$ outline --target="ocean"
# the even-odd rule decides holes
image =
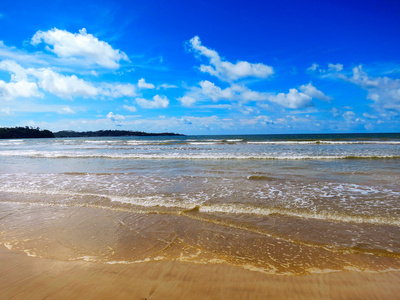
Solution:
[[[297,275],[345,271],[382,272],[400,269],[400,134],[308,134],[304,135],[167,136],[163,137],[69,138],[45,139],[0,140],[0,243],[10,249],[32,256],[62,260],[81,260],[107,264],[128,264],[167,260],[204,264],[221,263],[274,275]]]

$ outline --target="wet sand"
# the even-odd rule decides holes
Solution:
[[[129,212],[89,207],[70,207],[17,204],[11,201],[0,206],[0,299],[213,299],[400,299],[400,271],[373,273],[357,271],[344,271],[325,274],[291,275],[273,275],[249,270],[248,263],[263,257],[249,251],[254,248],[253,242],[266,240],[242,230],[238,233],[236,229],[211,223],[206,223],[183,216],[155,214],[136,214]],[[284,264],[286,256],[290,258],[292,268],[302,261],[302,257],[286,252],[272,244],[271,249],[276,248],[267,258]],[[360,264],[366,258],[375,256],[353,254],[349,257]],[[323,260],[322,250],[311,252],[310,260]],[[386,261],[394,267],[397,259],[384,257],[377,261]],[[317,269],[322,273],[330,269]],[[260,244],[264,250],[268,244]]]
[[[1,299],[70,299],[74,298],[85,299],[268,299],[399,299],[400,289],[400,272],[391,272],[375,274],[356,272],[343,272],[327,274],[317,274],[301,276],[281,276],[267,275],[221,264],[203,265],[170,261],[166,262],[152,262],[129,265],[109,265],[80,261],[62,261],[31,257],[26,256],[25,254],[7,250],[2,246],[0,250],[0,281]]]

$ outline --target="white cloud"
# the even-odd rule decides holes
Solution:
[[[32,64],[47,64],[48,62],[47,60],[42,58],[40,54],[36,53],[29,54],[24,51],[18,49],[14,47],[9,47],[5,45],[3,41],[0,41],[0,57],[1,59],[12,60],[16,60],[20,62],[24,62]]]
[[[343,114],[343,118],[348,122],[354,121],[356,114],[352,111],[347,111]]]
[[[362,70],[362,65],[360,65],[358,66],[353,68],[353,76],[348,80],[350,81],[365,88],[368,88],[380,86],[378,80],[380,79],[370,79],[370,78],[367,74],[367,73]]]
[[[214,101],[218,101],[220,99],[232,99],[233,101],[234,94],[231,88],[222,89],[211,82],[206,80],[204,80],[199,83],[201,87],[201,92],[206,96],[210,98]]]
[[[163,88],[163,89],[178,88],[178,86],[165,83],[160,85],[156,88],[158,89]]]
[[[307,67],[307,71],[315,73],[317,72],[322,75],[320,76],[323,77],[338,77],[340,73],[343,69],[344,68],[343,64],[337,63],[335,64],[329,63],[327,69],[324,69],[320,67],[320,65],[313,63],[308,69]]]
[[[375,102],[375,108],[379,110],[391,110],[400,111],[400,79],[393,79],[386,77],[371,77],[362,69],[362,65],[353,68],[353,76],[345,79],[367,90],[368,92],[367,98]]]
[[[123,105],[123,108],[131,112],[136,112],[137,110],[138,109],[134,106]]]
[[[32,82],[25,81],[11,82],[8,83],[1,80],[0,81],[0,99],[9,100],[20,97],[28,98],[29,97],[41,97],[42,95],[38,90],[36,83]]]
[[[153,98],[153,100],[147,100],[143,98],[136,98],[136,101],[140,107],[148,109],[159,108],[167,108],[169,104],[169,100],[166,96],[160,95],[155,95]]]
[[[200,87],[192,87],[190,92],[189,92],[184,96],[190,98],[182,99],[188,103],[194,101],[190,99],[195,99],[196,102],[205,102],[211,99],[213,102],[217,102],[221,100],[240,103],[244,103],[252,101],[264,101],[268,99],[268,94],[250,90],[246,86],[237,84],[233,84],[223,89],[217,86],[213,83],[204,79],[203,81],[199,82]],[[203,105],[200,107],[210,107],[210,105]],[[177,99],[180,100],[184,97]]]
[[[339,72],[343,70],[343,65],[339,63],[335,64],[330,64],[332,63],[328,64],[328,71],[334,71]]]
[[[125,118],[123,115],[114,114],[113,112],[109,112],[106,117],[112,121],[114,123],[119,126],[120,126],[122,121],[126,119]]]
[[[206,108],[219,109],[230,110],[232,109],[232,105],[230,104],[215,104],[213,105],[203,105],[202,107]]]
[[[197,100],[192,97],[188,96],[184,96],[180,98],[177,99],[181,102],[182,106],[187,107],[193,107],[195,102],[197,102],[195,101]]]
[[[322,92],[316,89],[311,83],[300,87],[302,91],[301,93],[296,89],[290,89],[288,94],[283,93],[275,94],[250,90],[250,89],[243,85],[233,84],[224,89],[220,88],[210,81],[204,80],[199,83],[200,88],[193,87],[190,92],[186,95],[187,99],[183,99],[184,97],[177,99],[182,102],[186,100],[189,104],[194,101],[205,101],[210,99],[216,102],[220,100],[225,100],[237,103],[232,106],[245,114],[253,113],[257,113],[256,109],[249,106],[244,106],[245,103],[252,102],[257,102],[258,108],[271,109],[269,105],[265,103],[266,101],[273,102],[279,105],[290,108],[303,108],[313,106],[312,97],[324,100],[330,100],[331,98],[327,96]],[[202,105],[201,107],[210,107],[210,105]]]
[[[5,60],[0,62],[0,69],[7,71],[11,73],[11,82],[6,82],[0,79],[0,98],[7,100],[11,100],[15,98],[22,97],[26,98],[29,97],[41,97],[42,95],[39,91],[36,83],[29,80],[27,75],[25,69],[15,62],[16,61]]]
[[[138,80],[138,87],[141,89],[153,89],[155,88],[154,84],[148,83],[147,84],[144,78],[142,78]]]
[[[117,49],[113,49],[107,42],[101,41],[91,34],[88,34],[85,28],[81,29],[78,33],[71,33],[65,30],[61,30],[54,28],[48,31],[37,31],[31,40],[31,44],[37,45],[43,42],[53,47],[46,46],[46,49],[54,53],[58,56],[64,58],[82,58],[103,67],[115,69],[119,67],[119,61],[122,60],[129,61],[129,59],[125,53]]]
[[[339,112],[337,108],[335,108],[335,107],[331,109],[331,111],[334,117],[338,117],[339,116]]]
[[[113,98],[118,98],[122,97],[127,96],[131,97],[136,96],[136,90],[134,85],[132,84],[115,84],[103,83],[101,86],[99,93],[102,95]]]
[[[389,111],[400,112],[400,79],[393,79],[385,76],[383,77],[375,77],[371,76],[364,71],[362,64],[353,68],[351,74],[349,74],[343,70],[343,65],[339,64],[334,65],[329,63],[327,70],[319,69],[322,78],[328,78],[346,80],[344,81],[350,82],[368,91],[367,98],[373,101],[374,103],[373,107],[380,112]]]
[[[0,62],[0,69],[7,71],[11,73],[11,81],[27,81],[28,77],[24,68],[14,61],[10,60],[4,60]]]
[[[325,101],[330,101],[332,98],[328,96],[327,96],[321,91],[317,89],[310,83],[309,84],[300,86],[300,90],[305,94],[313,98],[319,99]]]
[[[363,113],[363,115],[365,118],[372,119],[377,119],[378,117],[374,115],[372,115],[368,113]]]
[[[65,76],[47,68],[43,68],[39,69],[27,69],[28,73],[32,75],[38,79],[38,83],[39,87],[46,91],[51,93],[62,98],[70,99],[74,96],[89,97],[93,97],[98,95],[98,90],[91,84],[81,79],[74,75],[69,76]]]
[[[273,68],[267,65],[260,63],[251,63],[244,61],[238,61],[234,64],[227,61],[223,61],[217,52],[206,47],[202,45],[199,37],[195,36],[189,41],[189,45],[193,51],[203,56],[207,57],[210,61],[210,65],[201,65],[200,68],[201,71],[217,77],[222,80],[230,81],[234,81],[243,78],[247,77],[266,78],[274,73]]]
[[[319,67],[319,65],[315,63],[313,63],[308,69],[307,67],[307,71],[313,71],[313,72],[317,70]]]
[[[97,95],[98,93],[97,89],[89,83],[81,79],[74,75],[69,76],[65,76],[48,68],[43,68],[37,69],[33,68],[25,69],[14,61],[7,61],[9,60],[0,62],[0,68],[11,73],[11,80],[16,82],[8,84],[18,85],[23,90],[18,93],[24,93],[22,86],[26,89],[27,97],[34,94],[39,94],[34,90],[37,90],[37,85],[42,89],[63,98],[67,98],[69,99],[73,96],[93,97]],[[31,82],[26,82],[29,78]],[[37,79],[37,84],[31,81],[36,81]]]
[[[64,106],[66,107],[62,107],[58,112],[58,113],[63,114],[75,114],[75,111],[70,108],[69,106]]]
[[[118,83],[99,83],[95,84],[79,78],[75,75],[63,75],[49,68],[31,68],[25,69],[14,61],[5,60],[0,62],[0,69],[7,71],[11,73],[11,83],[2,83],[3,97],[7,97],[11,99],[19,96],[24,97],[36,97],[41,96],[38,87],[61,98],[71,99],[74,97],[81,97],[92,98],[97,96],[115,98],[136,96],[136,90],[135,85],[127,83],[126,84]]]
[[[289,90],[289,93],[285,94],[284,93],[280,93],[276,95],[270,95],[268,98],[269,101],[273,102],[285,107],[292,108],[301,108],[313,106],[312,99],[311,97],[303,93],[299,93],[298,90],[294,88]]]
[[[246,86],[240,85],[232,85],[231,88],[233,91],[237,93],[237,97],[240,102],[256,101],[260,101],[267,100],[268,98],[268,94],[266,93],[259,92],[248,89]]]

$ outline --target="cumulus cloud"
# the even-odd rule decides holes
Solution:
[[[74,96],[89,97],[93,97],[98,95],[98,90],[91,84],[81,79],[74,75],[68,76],[63,75],[52,70],[48,68],[43,68],[39,69],[28,69],[28,73],[32,75],[38,79],[38,84],[40,88],[44,90],[62,98],[70,99]]]
[[[154,84],[148,83],[147,84],[144,78],[142,78],[138,80],[138,87],[141,89],[153,89],[155,88]]]
[[[332,98],[328,96],[327,97],[324,93],[313,86],[312,83],[308,83],[310,84],[300,86],[300,90],[305,94],[313,98],[315,98],[324,101],[328,101],[332,100]]]
[[[155,95],[153,98],[153,100],[149,100],[142,98],[136,98],[136,101],[139,106],[146,109],[163,108],[167,108],[169,104],[169,99],[165,96],[161,95]]]
[[[109,112],[106,117],[118,126],[121,126],[122,123],[121,122],[126,119],[125,118],[123,115],[114,114],[113,112]]]
[[[8,83],[1,80],[0,81],[0,99],[9,100],[20,97],[28,98],[29,97],[41,97],[42,95],[38,90],[36,83],[32,82],[25,81],[11,82]]]
[[[15,98],[22,97],[26,98],[31,97],[41,97],[42,95],[39,91],[36,83],[29,80],[27,75],[25,69],[14,61],[6,60],[0,62],[0,69],[7,71],[11,73],[11,78],[10,82],[6,82],[0,79],[0,98],[7,100],[11,100]]]
[[[214,50],[208,48],[202,45],[199,37],[195,35],[189,42],[189,46],[191,50],[209,59],[210,65],[201,65],[200,70],[205,73],[209,73],[210,75],[215,76],[222,80],[229,81],[234,81],[243,78],[247,77],[266,78],[274,73],[273,68],[267,65],[260,63],[250,63],[246,61],[237,61],[235,64],[227,61],[222,60],[218,53]]]
[[[97,95],[98,93],[97,89],[89,83],[81,79],[74,75],[68,76],[63,75],[54,71],[49,68],[42,68],[38,69],[32,68],[25,69],[14,61],[2,61],[0,64],[0,68],[11,73],[11,80],[15,81],[14,86],[17,84],[21,87],[21,85],[26,88],[27,98],[31,94],[37,94],[37,85],[43,90],[51,93],[63,98],[70,98],[74,96],[92,97]],[[20,93],[24,93],[24,91],[20,91]]]
[[[180,98],[177,99],[181,102],[182,106],[187,107],[193,107],[196,101],[197,100],[192,97],[188,96],[184,96]]]
[[[362,64],[352,68],[351,72],[344,70],[342,64],[329,64],[327,69],[323,69],[315,64],[322,78],[330,78],[343,80],[354,84],[364,89],[368,92],[367,99],[374,101],[373,107],[382,114],[386,111],[393,111],[397,113],[400,112],[400,79],[394,79],[386,76],[382,77],[371,76],[364,70]]]
[[[125,83],[126,84],[118,83],[92,83],[79,78],[75,75],[64,75],[49,68],[24,68],[14,61],[0,61],[0,69],[11,73],[11,83],[2,82],[2,94],[4,98],[12,99],[18,97],[38,97],[42,95],[39,91],[38,88],[62,98],[69,99],[77,97],[93,98],[97,96],[115,98],[136,96],[136,89],[133,84]]]
[[[11,81],[27,81],[28,77],[25,69],[16,62],[11,60],[4,60],[0,62],[0,69],[3,70],[7,71],[11,73]]]
[[[214,101],[218,101],[220,99],[233,99],[234,94],[231,88],[222,89],[211,82],[206,80],[204,80],[199,83],[201,87],[201,93],[210,98]]]
[[[223,100],[231,102],[228,108],[234,108],[245,114],[259,113],[256,108],[249,106],[245,106],[246,103],[252,102],[256,102],[258,108],[271,110],[271,106],[265,102],[272,102],[281,106],[294,109],[303,108],[314,106],[312,99],[315,98],[326,101],[332,100],[321,91],[316,88],[310,83],[309,84],[300,86],[300,91],[294,88],[290,89],[287,94],[283,93],[271,93],[254,91],[241,84],[232,84],[228,87],[224,89],[220,88],[210,81],[204,80],[199,83],[200,88],[194,87],[183,97],[177,99],[181,101],[183,106],[190,106],[195,102],[203,102],[210,99],[215,102]],[[209,105],[203,105],[200,107],[212,107]]]
[[[300,92],[296,89],[293,88],[288,91],[290,92],[286,94],[284,93],[280,93],[276,95],[270,95],[268,98],[269,101],[273,102],[285,107],[292,108],[303,108],[313,106],[312,99],[310,96]]]
[[[378,87],[380,78],[372,79],[368,76],[366,72],[363,71],[362,66],[363,65],[358,65],[360,66],[355,67],[352,69],[353,73],[353,75],[351,78],[347,79],[352,82],[365,88]],[[386,81],[389,80],[388,77]]]
[[[101,41],[96,37],[91,34],[88,34],[85,28],[79,30],[79,33],[71,33],[65,30],[61,30],[54,28],[47,31],[37,31],[31,40],[31,45],[37,45],[43,42],[44,43],[53,47],[46,46],[46,49],[63,58],[81,58],[106,68],[110,68],[114,69],[119,68],[119,61],[122,60],[129,61],[129,59],[125,53],[117,49],[113,49],[107,42]]]
[[[368,91],[367,99],[374,101],[374,105],[376,109],[381,110],[389,110],[400,111],[400,79],[393,79],[386,77],[371,77],[363,70],[362,65],[357,66],[352,69],[353,75],[350,77],[346,77],[345,80],[353,83]]]
[[[262,93],[248,89],[246,86],[238,84],[233,84],[223,89],[211,82],[206,80],[204,80],[198,83],[200,87],[192,87],[190,92],[185,95],[186,103],[194,101],[190,99],[195,99],[195,101],[206,101],[210,99],[215,102],[222,100],[233,102],[238,102],[242,103],[252,101],[256,101],[267,100],[267,93]],[[179,99],[180,101],[183,97]]]
[[[267,100],[268,98],[268,94],[266,93],[251,90],[245,86],[243,85],[232,85],[230,89],[237,93],[237,97],[240,102],[259,101]]]

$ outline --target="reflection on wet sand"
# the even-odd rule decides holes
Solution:
[[[293,226],[301,224],[292,220],[290,232],[284,233],[284,226],[275,223],[283,221],[278,219],[274,220],[275,228],[272,224],[255,227],[243,220],[236,224],[228,219],[211,217],[191,211],[178,215],[162,213],[141,214],[114,210],[107,208],[73,207],[53,205],[49,206],[9,203],[2,204],[0,226],[1,233],[0,240],[2,244],[11,250],[25,253],[30,256],[67,261],[80,260],[108,264],[131,264],[158,261],[176,261],[206,264],[224,264],[269,274],[282,275],[299,275],[313,273],[326,273],[346,270],[375,272],[400,269],[400,260],[398,254],[382,250],[368,249],[368,244],[349,245],[345,249],[343,241],[339,247],[330,244],[321,237],[327,235],[312,231],[312,224],[307,224],[310,228],[308,235],[293,232]],[[335,232],[341,231],[340,227],[331,230],[332,238]],[[336,241],[340,241],[340,234],[336,233]]]

